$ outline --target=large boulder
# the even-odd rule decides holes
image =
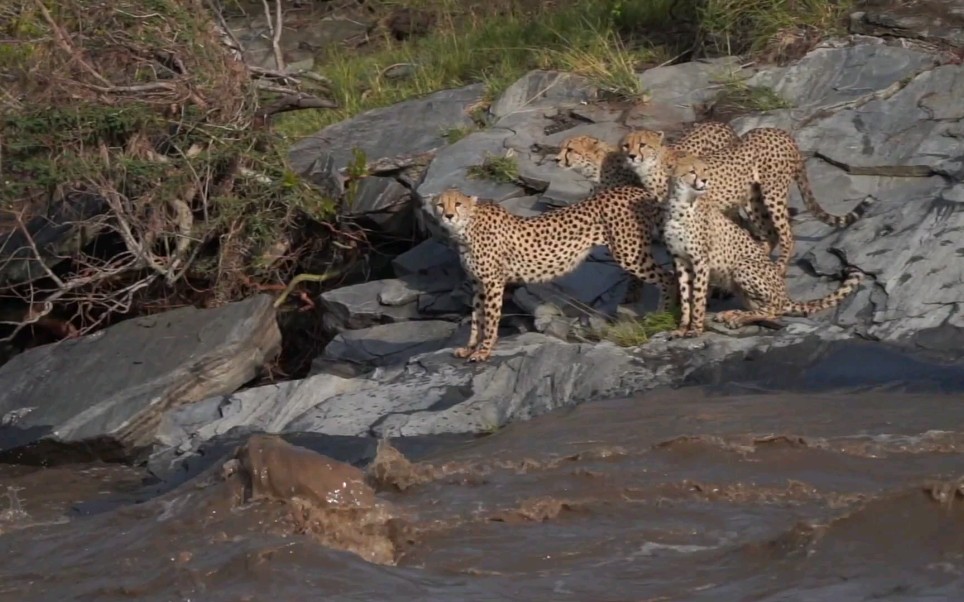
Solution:
[[[166,411],[215,396],[229,394],[250,380],[279,352],[281,339],[271,298],[261,295],[215,309],[182,308],[164,313],[128,320],[89,336],[28,350],[0,368],[0,461],[50,464],[65,461],[130,459],[155,442],[155,432]]]
[[[406,233],[411,230],[412,222],[410,188],[413,180],[420,179],[422,171],[434,152],[448,145],[445,135],[448,130],[472,127],[471,109],[481,101],[484,91],[480,84],[442,91],[387,107],[370,110],[350,119],[330,126],[294,144],[289,151],[289,160],[294,170],[306,174],[311,182],[334,197],[345,192],[345,169],[354,164],[359,154],[367,164],[381,165],[383,174],[364,177],[352,197],[347,199],[343,214],[353,217],[364,216],[389,232]]]

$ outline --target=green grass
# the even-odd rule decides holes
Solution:
[[[743,81],[731,80],[724,83],[724,87],[717,99],[717,105],[725,105],[731,109],[743,112],[761,112],[781,109],[792,108],[793,104],[778,94],[771,88],[763,86],[750,86]]]
[[[845,32],[844,18],[851,12],[855,0],[706,0],[699,14],[701,28],[705,35],[706,43],[713,46],[721,54],[735,54],[747,52],[761,52],[783,33],[801,28],[810,27],[828,34],[836,34]]]
[[[494,98],[523,74],[535,68],[564,70],[584,75],[608,95],[633,98],[644,93],[635,74],[645,66],[665,62],[692,48],[699,55],[761,51],[782,33],[796,27],[815,27],[822,31],[836,31],[838,24],[853,4],[853,0],[609,0],[562,0],[540,4],[535,0],[494,0],[490,3],[472,3],[453,0],[400,0],[381,4],[418,8],[435,12],[436,22],[429,34],[400,42],[377,34],[365,49],[328,48],[316,62],[316,70],[331,81],[331,95],[340,105],[339,109],[296,111],[277,118],[276,130],[292,139],[305,135],[364,111],[444,89],[478,82],[485,83],[488,98]],[[386,69],[401,62],[415,66],[404,77],[388,77]]]
[[[607,326],[600,335],[601,339],[609,341],[619,346],[626,347],[638,346],[644,344],[655,334],[675,329],[679,320],[678,311],[672,312],[668,311],[647,313],[641,319],[619,318]]]
[[[514,158],[509,156],[500,156],[487,154],[481,165],[472,166],[468,168],[467,174],[470,178],[479,179],[486,179],[502,183],[510,183],[516,180],[519,175],[518,165]]]
[[[443,131],[442,135],[450,145],[458,141],[464,138],[470,134],[481,129],[477,126],[462,126],[448,129]]]

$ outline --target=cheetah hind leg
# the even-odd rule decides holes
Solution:
[[[757,322],[778,319],[781,314],[782,299],[786,299],[785,281],[779,275],[779,266],[775,265],[769,258],[761,253],[758,257],[743,257],[735,270],[739,276],[735,285],[742,293],[747,310],[732,310],[719,312],[713,317],[714,321],[723,323],[731,329],[735,329]]]
[[[746,325],[762,321],[775,320],[779,317],[776,312],[764,310],[726,310],[728,311],[718,312],[713,318],[713,320],[724,324],[731,329],[737,329]]]

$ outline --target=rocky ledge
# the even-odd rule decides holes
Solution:
[[[484,92],[477,86],[445,91],[361,115],[318,133],[292,148],[292,162],[322,187],[340,186],[342,169],[358,147],[379,170],[360,185],[352,210],[386,229],[419,223],[429,239],[393,261],[394,277],[325,292],[318,305],[335,336],[305,379],[239,390],[277,352],[279,340],[271,301],[261,297],[215,310],[186,309],[120,324],[92,337],[28,351],[0,368],[0,457],[16,461],[56,461],[58,457],[149,458],[158,475],[250,432],[310,433],[348,440],[494,431],[506,423],[585,401],[686,384],[724,384],[768,388],[884,385],[912,381],[918,386],[964,388],[963,366],[922,359],[922,352],[958,359],[964,339],[964,157],[964,70],[943,52],[876,38],[857,36],[823,45],[787,67],[746,68],[733,58],[653,68],[638,75],[648,92],[646,102],[627,104],[601,101],[588,81],[571,74],[535,71],[516,82],[489,108],[487,128],[477,129],[471,115]],[[834,310],[809,319],[785,319],[778,328],[709,333],[696,340],[668,341],[658,336],[637,348],[592,341],[585,334],[611,316],[644,313],[655,301],[650,294],[636,307],[621,306],[629,281],[601,249],[575,272],[548,285],[514,287],[508,300],[501,339],[489,364],[471,365],[452,357],[451,349],[467,337],[468,296],[458,259],[424,202],[450,185],[498,201],[520,214],[532,214],[585,197],[590,183],[553,163],[554,150],[568,137],[585,133],[613,142],[632,127],[659,127],[672,135],[713,109],[725,82],[738,80],[781,96],[790,108],[735,116],[731,123],[742,133],[756,126],[776,126],[790,130],[809,157],[807,167],[817,199],[829,211],[842,214],[870,195],[877,201],[861,221],[836,231],[801,211],[795,219],[797,254],[789,275],[790,293],[797,299],[815,298],[835,286],[834,277],[850,265],[866,275],[860,290]],[[511,157],[519,176],[509,183],[468,177],[468,171],[491,155]],[[458,129],[468,134],[451,144],[446,133]],[[803,206],[794,190],[790,203]]]

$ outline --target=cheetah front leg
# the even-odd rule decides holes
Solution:
[[[681,314],[679,325],[677,329],[670,332],[669,337],[674,338],[687,337],[690,330],[691,320],[692,291],[691,286],[692,279],[691,268],[689,262],[679,257],[674,257],[674,263],[678,284],[679,299]]]
[[[708,299],[710,270],[709,265],[706,261],[693,261],[693,268],[694,273],[693,280],[693,290],[692,295],[693,299],[692,316],[690,327],[685,336],[690,337],[695,337],[700,335],[704,332],[705,326],[705,318]]]
[[[494,282],[482,282],[482,296],[481,303],[483,312],[482,317],[481,333],[482,341],[478,346],[468,357],[469,362],[483,362],[489,359],[498,336],[498,331],[501,315],[505,283],[501,280]]]
[[[469,339],[466,346],[454,349],[453,355],[458,358],[465,358],[474,352],[478,345],[479,333],[479,322],[484,319],[483,312],[483,293],[481,283],[473,277],[472,279],[473,295],[472,311],[471,315]]]

